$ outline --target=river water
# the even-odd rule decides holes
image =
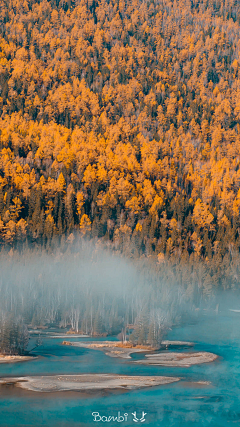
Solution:
[[[97,373],[111,373],[133,375],[156,375],[179,376],[183,379],[180,382],[158,387],[113,394],[101,394],[86,396],[75,393],[61,393],[51,394],[27,393],[12,387],[2,389],[0,393],[0,427],[38,427],[42,426],[53,427],[66,427],[108,425],[115,426],[120,425],[125,426],[142,425],[152,427],[160,426],[165,427],[233,427],[240,426],[240,313],[229,313],[222,315],[207,315],[202,317],[195,324],[173,328],[168,335],[168,339],[173,340],[195,341],[194,351],[207,351],[215,353],[220,357],[214,363],[197,365],[187,368],[145,366],[132,363],[128,360],[114,358],[110,358],[100,351],[60,345],[64,338],[44,338],[42,347],[37,349],[38,359],[21,363],[0,365],[0,376],[18,376],[64,374]],[[92,413],[97,412],[102,416],[114,416],[128,414],[127,421],[95,422]],[[136,417],[141,419],[143,410],[146,414],[144,422],[134,422],[132,413],[136,412]],[[193,384],[198,381],[210,381],[211,385]],[[88,340],[88,338],[70,338],[71,341]],[[134,355],[134,357],[143,357],[143,355]],[[187,348],[179,351],[189,351]]]

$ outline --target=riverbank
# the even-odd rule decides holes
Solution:
[[[129,343],[125,344],[117,341],[116,342],[112,341],[92,342],[77,342],[63,341],[62,345],[68,345],[78,347],[88,348],[90,349],[102,351],[108,356],[113,357],[119,357],[125,359],[131,359],[131,354],[138,353],[152,352],[156,352],[157,349],[153,347],[145,345],[138,345],[134,346]],[[165,348],[174,347],[186,347],[193,346],[195,343],[184,341],[174,341],[164,340],[161,345]]]
[[[29,391],[42,392],[78,391],[89,391],[120,390],[142,389],[141,388],[151,387],[168,384],[179,381],[181,379],[177,377],[153,376],[131,376],[111,374],[82,374],[80,375],[63,375],[27,377],[9,378],[4,378],[0,379],[0,385],[4,386],[7,385],[12,385]]]
[[[85,342],[87,343],[79,342],[75,342],[63,341],[62,345],[68,345],[78,347],[88,348],[90,349],[103,351],[105,354],[111,357],[118,357],[126,359],[131,359],[131,354],[139,352],[147,352],[154,351],[155,349],[151,347],[147,346],[135,346],[135,347],[128,345],[122,344],[119,342],[108,341],[96,342]]]
[[[141,360],[135,361],[135,363],[147,365],[172,366],[170,367],[189,367],[198,364],[209,363],[214,361],[219,357],[215,354],[206,352],[199,352],[193,353],[195,352],[184,353],[166,352],[164,353],[151,354],[145,355],[145,359]]]
[[[14,363],[27,361],[36,359],[37,358],[32,356],[28,356],[10,355],[0,355],[0,363]]]
[[[156,353],[156,349],[149,346],[137,346],[133,347],[129,344],[123,344],[118,342],[106,341],[100,343],[92,342],[82,343],[84,342],[71,342],[65,341],[61,344],[103,351],[107,355],[111,357],[118,357],[126,359],[131,359],[131,354],[147,352],[152,354],[146,354],[144,358],[133,362],[146,365],[172,366],[179,367],[189,367],[196,364],[209,363],[214,361],[219,357],[215,354],[206,352],[165,352],[167,351]],[[180,341],[165,341],[162,343],[165,348],[180,346],[193,346],[194,344],[190,342]]]
[[[79,334],[75,333],[75,334],[62,333],[46,330],[41,331],[37,330],[29,330],[30,335],[34,337],[35,335],[39,336],[39,335],[43,338],[47,337],[48,338],[71,338],[69,337],[78,338],[88,338],[91,336],[89,335],[83,334]]]
[[[183,341],[177,341],[167,340],[163,340],[161,343],[161,347],[179,347],[177,346],[184,347],[190,347],[194,346],[194,344],[193,342]]]

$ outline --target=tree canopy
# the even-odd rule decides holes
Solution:
[[[107,239],[120,251],[127,249],[129,254],[165,257],[193,256],[209,261],[216,253],[222,258],[239,252],[240,162],[240,4],[235,0],[165,1],[57,0],[0,0],[0,104],[1,108],[0,129],[0,236],[2,244],[14,245],[27,239],[45,244],[54,237],[73,233],[76,229],[84,236]]]

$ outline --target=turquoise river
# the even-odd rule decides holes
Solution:
[[[0,427],[38,427],[42,426],[51,427],[93,427],[99,425],[124,426],[142,425],[150,427],[233,427],[240,426],[240,313],[229,312],[224,315],[218,314],[206,315],[193,324],[173,328],[167,339],[191,341],[195,342],[194,351],[207,351],[215,353],[219,356],[215,362],[208,364],[197,365],[187,368],[150,366],[137,365],[128,360],[112,358],[100,351],[66,346],[61,345],[63,338],[43,338],[43,346],[36,350],[37,359],[26,362],[0,365],[0,377],[39,375],[92,373],[111,373],[133,375],[161,375],[181,377],[181,381],[170,385],[112,394],[100,393],[84,396],[76,392],[60,392],[55,394],[26,392],[14,387],[3,387],[0,392]],[[129,414],[127,421],[119,422],[95,422],[92,413],[97,412],[101,415]],[[133,421],[132,413],[136,412],[139,419],[143,410],[146,414],[144,423]],[[195,381],[207,381],[211,384],[195,385]],[[71,340],[88,340],[88,338],[71,338]],[[193,351],[189,349],[177,349],[171,351]],[[143,357],[142,353],[133,357]]]

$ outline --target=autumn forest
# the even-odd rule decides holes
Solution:
[[[77,233],[89,239],[100,240],[118,252],[135,259],[145,257],[158,269],[170,262],[180,282],[195,281],[207,296],[213,287],[234,288],[239,285],[240,209],[240,5],[237,0],[181,0],[177,1],[163,0],[72,0],[0,0],[0,236],[2,248],[16,248],[29,243],[47,247],[54,241],[72,243]],[[182,262],[188,269],[183,275]]]

